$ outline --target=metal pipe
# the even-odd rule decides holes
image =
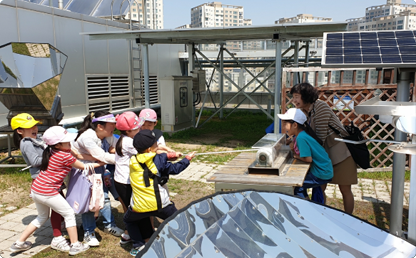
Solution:
[[[194,48],[194,44],[189,44],[187,45],[188,53],[188,59],[189,61],[188,66],[188,70],[187,74],[188,76],[192,76],[192,72],[195,68]],[[195,120],[196,108],[193,104],[192,109],[192,115],[191,122],[193,127],[195,127]],[[193,91],[192,90],[193,101],[193,103],[195,99],[195,95]]]
[[[306,42],[305,57],[305,67],[308,67],[309,65],[309,59],[310,55],[309,57],[310,42],[308,41]],[[305,78],[305,82],[309,82],[308,81],[309,72],[304,72],[306,73]]]
[[[406,154],[394,153],[393,156],[392,188],[391,191],[391,203],[390,226],[390,233],[400,237],[402,237],[402,226],[403,206],[404,190],[405,172],[405,168]],[[405,71],[401,71],[399,75],[400,81],[397,86],[397,92],[396,101],[409,101],[410,89],[410,72]],[[407,141],[407,134],[403,133],[398,130],[395,130],[395,141]]]
[[[299,41],[297,40],[294,45],[294,56],[293,67],[299,67]],[[295,75],[294,84],[298,84],[300,82],[299,77],[299,72],[295,72]]]
[[[150,108],[150,94],[149,75],[149,61],[148,48],[148,44],[142,44],[143,49],[142,47],[143,59],[142,61],[143,67],[144,84],[145,88],[145,108]]]
[[[224,70],[224,48],[223,44],[220,44],[220,101],[219,105],[222,106],[223,106],[223,102],[224,82],[224,74],[223,76]],[[221,109],[220,112],[219,116],[221,120],[223,117],[223,109]]]
[[[282,55],[282,43],[279,39],[276,42],[276,49],[275,53],[276,57],[275,68],[275,83],[274,92],[275,97],[274,101],[275,105],[274,112],[274,132],[275,134],[280,133],[280,125],[279,123],[280,121],[277,115],[280,114],[280,110],[281,100],[280,102],[281,89],[282,85],[281,81],[282,67],[281,69],[282,58],[281,53]]]
[[[416,244],[416,190],[416,155],[411,155],[411,165],[410,186],[409,200],[408,231],[408,239],[412,244]],[[412,143],[415,144],[416,142],[416,135],[413,135],[412,139]]]
[[[58,5],[59,9],[61,9],[62,11],[63,7],[63,0],[58,0]]]

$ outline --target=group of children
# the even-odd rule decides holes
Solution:
[[[82,223],[84,231],[84,243],[78,241],[74,210],[66,201],[62,191],[64,187],[63,181],[71,169],[86,170],[86,163],[91,163],[97,173],[104,174],[111,164],[115,164],[114,173],[114,183],[110,182],[104,186],[105,204],[101,212],[106,232],[121,237],[120,244],[132,242],[133,247],[130,253],[134,256],[144,248],[146,242],[154,232],[152,221],[154,216],[165,219],[172,215],[177,209],[171,201],[166,183],[170,174],[178,174],[188,166],[195,153],[188,154],[185,158],[175,163],[168,162],[169,159],[176,159],[183,155],[166,147],[161,131],[153,128],[157,125],[157,115],[153,109],[143,109],[138,116],[132,112],[126,112],[116,116],[105,111],[98,111],[87,116],[77,134],[72,134],[60,126],[54,126],[46,130],[42,139],[38,137],[37,121],[27,113],[16,115],[11,121],[16,146],[20,146],[22,154],[30,169],[33,181],[31,189],[31,196],[37,207],[38,215],[29,225],[20,237],[11,247],[12,252],[19,252],[29,249],[33,244],[26,239],[48,219],[51,208],[51,221],[54,237],[51,243],[52,248],[74,255],[87,250],[91,246],[98,246],[99,242],[95,236],[96,221],[95,212],[82,213]],[[331,181],[333,174],[332,164],[319,139],[306,122],[307,118],[300,109],[292,108],[285,114],[278,115],[282,121],[287,134],[295,137],[292,146],[295,158],[311,164],[302,187],[295,188],[295,195],[308,199],[307,188],[317,188]],[[108,196],[108,190],[122,203],[125,214],[123,219],[126,230],[122,230],[115,225]],[[63,219],[69,236],[69,242],[62,236],[61,227]],[[113,133],[116,127],[121,134],[118,140]]]
[[[51,248],[74,255],[87,250],[92,246],[99,246],[99,242],[95,236],[97,213],[89,212],[82,213],[82,224],[84,232],[83,242],[78,241],[78,237],[74,210],[66,200],[62,190],[65,189],[64,178],[77,172],[88,173],[88,168],[94,167],[95,172],[106,177],[103,187],[104,197],[104,207],[99,211],[103,218],[104,232],[121,237],[120,244],[133,243],[131,254],[134,256],[143,249],[146,241],[154,232],[152,221],[153,216],[165,219],[173,214],[176,209],[169,196],[166,184],[170,174],[181,173],[187,166],[196,153],[191,153],[179,162],[173,163],[168,162],[169,159],[176,159],[183,155],[166,147],[161,131],[153,128],[157,125],[157,115],[153,109],[143,109],[139,116],[132,112],[126,112],[116,116],[106,111],[99,111],[86,116],[77,134],[71,133],[59,126],[52,126],[45,131],[42,138],[38,137],[37,121],[29,114],[23,113],[12,118],[11,126],[14,131],[14,141],[16,146],[20,146],[22,155],[29,166],[32,178],[31,197],[36,204],[38,215],[27,227],[19,238],[10,248],[12,252],[21,252],[29,249],[33,244],[26,239],[50,217],[54,237],[51,243]],[[108,192],[121,202],[125,211],[124,221],[126,228],[125,232],[116,226],[111,210]],[[108,179],[107,174],[112,164],[114,171],[114,181]],[[61,228],[64,224],[69,236],[69,242],[62,234]],[[116,127],[121,133],[119,140],[113,135]]]

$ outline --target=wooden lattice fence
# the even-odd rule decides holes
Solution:
[[[318,88],[319,94],[319,98],[330,106],[344,125],[348,125],[352,121],[357,126],[362,129],[369,125],[364,131],[365,138],[375,139],[394,140],[394,127],[390,124],[386,124],[382,123],[372,115],[356,114],[352,106],[358,106],[357,105],[374,97],[376,92],[383,101],[395,101],[397,88],[397,84],[394,81],[394,69],[386,69],[379,71],[373,70],[335,69],[309,68],[284,68],[282,75],[283,86],[282,95],[282,112],[286,112],[286,109],[294,106],[292,102],[292,97],[289,92],[291,87],[296,83],[296,78],[300,81],[306,81],[307,77],[310,84]],[[377,168],[390,167],[393,159],[393,153],[387,149],[388,144],[371,142],[367,144],[371,155],[371,159],[370,163],[372,168]],[[413,84],[411,84],[411,96],[413,96]],[[358,70],[362,76],[356,76]],[[368,120],[372,123],[362,123]],[[336,77],[333,73],[337,73]]]

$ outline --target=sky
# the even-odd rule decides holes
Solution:
[[[310,14],[321,17],[331,18],[335,21],[344,21],[350,18],[357,18],[365,16],[365,10],[367,7],[385,4],[387,0],[350,0],[346,1],[340,0],[253,0],[225,0],[221,1],[217,0],[223,4],[244,6],[244,19],[252,19],[253,26],[266,25],[270,25],[280,18],[287,18],[296,16],[298,14]],[[173,29],[191,22],[190,13],[192,8],[204,3],[213,2],[213,0],[207,1],[202,0],[198,1],[192,0],[164,0],[164,29]],[[414,0],[402,0],[402,4],[416,4]]]

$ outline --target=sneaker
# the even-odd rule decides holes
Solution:
[[[86,242],[89,246],[94,247],[100,246],[99,245],[100,243],[99,242],[95,235],[95,232],[91,233],[88,233],[88,232],[84,234],[84,242]]]
[[[143,245],[139,247],[133,247],[130,252],[130,255],[135,256],[142,250],[144,249],[145,245]]]
[[[89,249],[89,245],[84,243],[82,243],[78,241],[77,243],[71,244],[70,251],[69,250],[69,255],[75,255],[79,253],[83,252]]]
[[[121,235],[121,237],[120,244],[123,245],[128,243],[131,242],[131,239],[129,235],[124,233]]]
[[[63,252],[69,252],[70,250],[70,246],[68,242],[63,236],[58,236],[60,237],[55,237],[53,238],[50,246],[52,247],[50,248]]]
[[[104,232],[107,233],[109,233],[115,236],[120,237],[124,232],[125,231],[121,229],[116,226],[112,226],[114,227],[104,228]]]
[[[25,251],[31,248],[32,247],[32,243],[30,241],[26,241],[21,244],[17,244],[16,242],[12,244],[12,247],[11,245],[10,250],[11,250],[13,254],[14,253]]]

